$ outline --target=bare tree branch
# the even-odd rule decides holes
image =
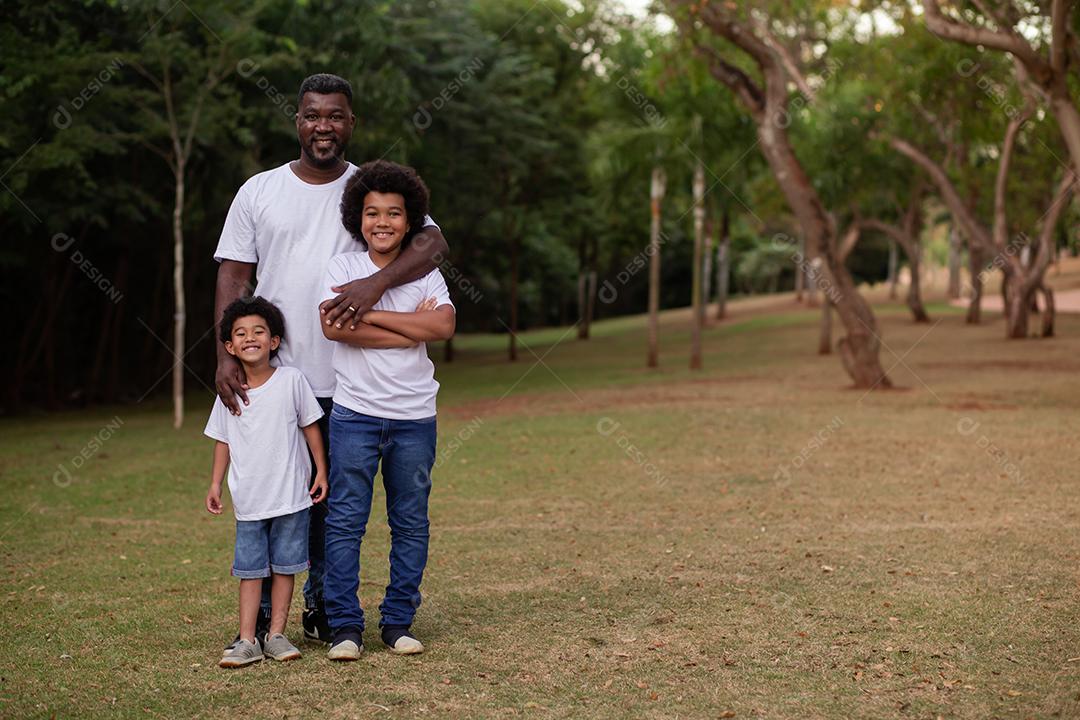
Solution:
[[[995,183],[994,202],[994,213],[992,231],[993,242],[999,252],[1006,248],[1008,237],[1006,201],[1008,176],[1015,147],[1017,136],[1021,127],[1031,116],[1035,108],[1029,103],[1022,112],[1011,119],[1007,127],[1002,146]]]
[[[1046,62],[1032,47],[1028,41],[1016,33],[1009,31],[993,30],[956,21],[943,15],[938,0],[922,0],[927,27],[935,34],[948,39],[974,46],[979,45],[1011,53],[1023,62],[1031,74],[1041,78],[1050,73],[1050,67]]]

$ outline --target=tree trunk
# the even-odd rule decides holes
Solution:
[[[578,299],[579,321],[577,335],[578,339],[588,339],[589,334],[588,324],[586,318],[586,300],[587,274],[583,266],[579,269],[578,286]]]
[[[703,271],[702,278],[703,286],[702,293],[704,312],[706,313],[712,297],[713,252],[714,240],[714,228],[715,222],[712,204],[706,204],[706,210],[704,234],[705,244],[703,256]]]
[[[588,272],[587,263],[587,237],[582,237],[579,241],[579,271],[577,300],[579,320],[577,335],[578,339],[588,339],[589,335],[589,330],[586,307],[587,303],[587,276]]]
[[[692,319],[690,369],[701,369],[702,365],[702,329],[704,322],[704,306],[702,292],[703,255],[704,251],[705,181],[703,162],[699,159],[696,163],[692,181],[694,246],[693,255],[691,294]]]
[[[889,286],[889,292],[888,296],[890,300],[895,300],[898,296],[897,286],[898,284],[898,269],[899,261],[898,250],[896,241],[890,239],[889,244],[888,266],[887,275]]]
[[[586,325],[586,339],[588,339],[591,329],[591,324],[594,319],[595,307],[595,303],[597,292],[597,272],[591,269],[588,274],[587,283],[586,314],[585,313]]]
[[[184,241],[182,229],[185,188],[185,164],[182,158],[177,158],[175,177],[175,195],[173,216],[174,262],[173,275],[174,297],[174,350],[172,373],[173,413],[173,425],[176,430],[182,426],[184,417],[184,392],[183,359],[185,351],[186,305],[184,286]]]
[[[651,368],[658,366],[658,328],[660,261],[661,207],[666,188],[666,175],[662,167],[654,166],[651,179],[650,196],[651,221],[649,250],[650,254],[648,304],[648,345],[647,366]]]
[[[1003,281],[1003,287],[1006,291],[1004,297],[1006,321],[1006,336],[1010,339],[1026,339],[1028,335],[1028,328],[1030,309],[1033,292],[1026,289],[1021,275],[1015,272],[1006,272]]]
[[[796,261],[795,266],[795,276],[794,280],[795,284],[795,301],[801,303],[804,301],[805,275],[802,264]],[[805,237],[800,237],[799,242],[799,258],[805,258],[807,255],[807,250]]]
[[[763,151],[772,171],[801,227],[808,246],[816,257],[821,257],[835,291],[833,300],[846,334],[838,343],[842,364],[857,388],[892,387],[880,361],[880,340],[878,336],[876,319],[870,307],[858,292],[849,272],[837,257],[834,246],[835,229],[816,191],[794,153],[782,128],[769,117],[757,125]]]
[[[971,295],[965,320],[966,324],[979,324],[981,320],[981,302],[983,290],[983,252],[973,243],[969,243],[969,264]]]
[[[454,354],[453,338],[451,337],[444,342],[444,351],[443,356],[444,362],[449,363],[453,362],[455,353]]]
[[[518,289],[519,241],[516,234],[511,243],[511,267],[510,290],[510,326],[508,356],[510,362],[515,362],[518,358],[516,341],[518,329]]]
[[[717,246],[716,279],[718,304],[716,318],[721,319],[726,318],[726,305],[729,292],[730,270],[730,209],[725,205],[722,214],[722,220],[720,224],[721,237]]]
[[[824,297],[822,304],[822,314],[820,326],[818,353],[820,355],[827,355],[832,353],[832,309],[831,302],[828,297],[827,293],[823,293]]]
[[[912,253],[908,254],[909,267],[911,276],[906,301],[916,323],[928,323],[930,319],[926,311],[921,298],[921,282],[920,278],[921,268],[921,243],[916,243]]]
[[[1046,284],[1040,283],[1039,288],[1043,296],[1044,304],[1042,315],[1042,327],[1041,334],[1043,338],[1054,337],[1054,331],[1056,312],[1053,292]]]
[[[955,224],[951,224],[948,237],[948,287],[947,294],[949,299],[959,299],[961,295],[961,285],[960,270],[962,259],[962,240],[960,234],[957,230]]]

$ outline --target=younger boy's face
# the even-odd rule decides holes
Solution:
[[[225,343],[226,350],[247,365],[259,365],[268,361],[271,352],[277,349],[280,344],[280,337],[271,335],[268,323],[261,315],[249,315],[237,318],[233,324],[230,341]]]
[[[396,193],[369,192],[364,200],[361,231],[369,247],[369,251],[381,254],[395,254],[409,229],[403,195]]]

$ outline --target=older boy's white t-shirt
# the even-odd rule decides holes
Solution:
[[[307,445],[301,429],[323,417],[323,411],[303,374],[296,368],[279,366],[263,385],[248,390],[249,403],[238,417],[228,412],[219,396],[216,400],[204,432],[209,437],[229,445],[230,460],[228,484],[237,520],[250,521],[282,516],[308,508],[312,504],[308,491],[312,469]]]
[[[333,342],[333,366],[336,373],[337,386],[333,397],[334,402],[357,412],[385,419],[408,420],[424,419],[436,415],[436,400],[439,384],[434,378],[434,366],[428,357],[425,342],[414,347],[378,349],[353,347],[343,343]],[[453,308],[445,281],[437,267],[421,279],[388,289],[373,309],[398,312],[413,312],[423,299],[435,298],[438,306],[448,305]],[[368,276],[379,270],[365,251],[337,255],[330,262],[323,284],[323,299],[335,296],[328,288]]]
[[[318,304],[326,297],[321,286],[327,264],[335,255],[363,248],[343,227],[340,208],[344,187],[357,168],[351,163],[339,179],[325,184],[312,184],[299,179],[287,163],[280,167],[254,175],[241,186],[229,210],[214,257],[219,262],[225,259],[257,264],[255,293],[276,304],[285,318],[285,336],[273,364],[300,368],[318,397],[331,397],[334,391],[333,346],[322,334]],[[424,226],[436,225],[429,217]]]

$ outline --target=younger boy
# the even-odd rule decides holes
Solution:
[[[247,376],[249,404],[241,415],[231,415],[218,396],[204,432],[216,441],[211,482],[205,503],[209,513],[222,514],[221,489],[226,470],[236,518],[235,554],[232,574],[240,579],[240,635],[225,651],[219,665],[226,668],[240,667],[262,660],[266,654],[278,661],[296,660],[302,655],[284,635],[296,574],[308,569],[308,508],[324,499],[327,492],[326,456],[317,423],[323,413],[304,375],[295,368],[270,366],[284,335],[284,320],[279,308],[261,297],[237,299],[225,309],[220,326],[220,338],[227,352],[239,359]],[[269,632],[263,637],[256,637],[256,618],[259,611],[262,582],[270,576],[272,605]],[[316,464],[316,477],[309,493],[308,481],[312,475],[308,449]]]
[[[330,442],[334,452],[326,533],[325,605],[334,640],[327,656],[333,660],[357,660],[363,649],[364,614],[358,599],[361,543],[370,512],[374,477],[381,462],[391,536],[390,578],[380,610],[381,639],[396,654],[422,653],[424,646],[410,631],[421,596],[419,589],[426,564],[429,538],[428,503],[436,444],[436,396],[438,387],[425,342],[450,339],[455,329],[455,312],[440,272],[436,269],[416,280],[388,290],[355,330],[323,323],[325,337],[335,341],[333,360],[337,383],[330,419]],[[421,229],[428,206],[428,190],[414,170],[384,160],[361,165],[346,184],[341,207],[344,226],[367,251],[341,254],[331,260],[324,285],[325,299],[335,296],[330,288],[373,274],[394,260],[415,231]]]

